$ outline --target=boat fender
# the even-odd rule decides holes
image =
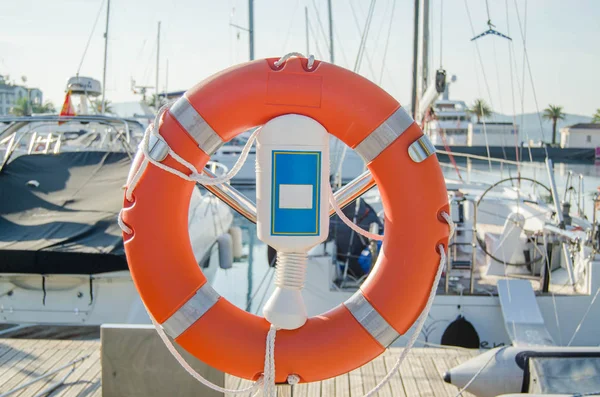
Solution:
[[[232,239],[232,249],[233,257],[234,261],[239,261],[243,256],[242,233],[242,229],[238,226],[231,226],[228,232]]]
[[[219,259],[219,265],[221,269],[229,269],[233,267],[233,263],[234,259],[232,237],[229,233],[225,233],[218,236],[217,240]]]

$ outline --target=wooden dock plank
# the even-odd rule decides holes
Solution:
[[[80,358],[89,355],[89,357],[79,364],[75,370],[67,379],[64,386],[56,393],[51,396],[56,397],[77,397],[93,386],[96,380],[100,382],[101,372],[100,350],[96,347],[93,346],[81,352]]]
[[[334,378],[335,388],[335,396],[338,397],[350,397],[350,383],[349,376],[348,374],[344,374],[338,376]]]
[[[330,378],[332,379],[328,379],[321,382],[321,390],[320,395],[323,397],[335,397],[335,378]]]
[[[445,383],[442,378],[442,375],[436,367],[434,363],[435,357],[429,355],[425,355],[420,357],[420,361],[422,364],[425,371],[426,375],[433,390],[435,396],[447,396],[447,391],[445,387]]]
[[[387,371],[385,363],[385,356],[380,356],[372,362],[375,377],[375,381],[376,385],[387,375]],[[396,397],[392,393],[391,387],[389,382],[381,388],[377,395],[380,397]]]
[[[48,345],[48,341],[40,340],[30,346],[23,346],[19,349],[14,349],[13,354],[8,355],[5,361],[0,364],[0,391],[4,392],[12,389],[6,387],[5,385],[11,377],[17,375],[19,371],[24,370],[27,366],[31,364],[36,360],[38,356],[46,350],[44,346]]]
[[[363,382],[362,376],[360,367],[348,373],[349,381],[349,387],[350,385],[349,394],[352,397],[361,397],[364,395]]]
[[[416,380],[414,376],[410,367],[409,358],[407,357],[401,365],[399,373],[407,396],[411,397],[414,396],[420,396],[419,391]],[[392,358],[395,362],[397,359],[397,357]]]
[[[96,340],[0,339],[0,392],[5,392],[87,354],[92,354],[88,359],[79,364],[63,385],[49,395],[53,397],[102,397],[101,376],[100,342]],[[409,355],[401,367],[399,373],[392,376],[389,383],[377,394],[381,397],[403,397],[422,396],[435,397],[456,395],[458,389],[444,382],[442,378],[443,372],[479,354],[477,350],[426,348],[416,348]],[[403,349],[393,348],[372,362],[347,374],[321,382],[293,386],[281,385],[276,388],[280,397],[347,397],[362,396],[378,384],[393,366]],[[56,384],[70,369],[66,369],[17,393],[14,397],[30,397]],[[226,376],[225,382],[226,388],[239,389],[249,386],[252,382],[231,376]]]
[[[369,362],[360,368],[362,377],[363,389],[363,394],[365,394],[374,388],[377,384],[374,371],[373,362]]]
[[[427,375],[424,368],[418,355],[410,354],[408,358],[407,358],[411,364],[411,368],[416,380],[419,391],[421,396],[426,397],[434,397],[435,395],[432,388]]]
[[[401,375],[400,376],[400,371],[397,371],[395,375],[391,378],[388,384],[391,390],[391,395],[394,397],[408,397],[404,387]],[[386,373],[393,369],[397,361],[397,357],[386,355],[383,361],[384,361]]]
[[[308,391],[307,396],[310,397],[321,397],[321,386],[322,382],[314,382],[308,384]]]
[[[36,378],[76,359],[81,352],[77,348],[80,343],[79,341],[55,341],[58,342],[71,342],[70,344],[56,343],[57,353],[49,359],[44,362],[38,369],[36,375],[32,376],[31,379]],[[33,396],[45,389],[55,381],[62,378],[70,369],[65,368],[64,370],[59,372],[52,376],[43,379],[33,384],[11,397],[18,397]]]
[[[279,386],[279,388],[293,388],[292,392],[293,396],[294,397],[308,397],[308,384],[306,383],[302,383],[290,387],[285,385]]]
[[[52,358],[56,355],[56,351],[50,346],[45,350],[39,352],[34,351],[30,353],[28,360],[23,360],[0,378],[0,383],[5,390],[11,390],[30,379],[39,376],[39,368],[45,362]],[[6,376],[13,372],[14,377]]]
[[[445,357],[438,357],[433,360],[434,365],[440,374],[442,374],[450,369],[451,367]],[[447,396],[455,396],[458,390],[454,385],[443,382],[445,392]]]
[[[283,385],[277,387],[277,396],[280,397],[292,397],[296,395],[295,392],[295,386]]]

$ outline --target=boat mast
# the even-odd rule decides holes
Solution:
[[[429,6],[430,0],[423,0],[423,15],[422,46],[422,88],[420,94],[421,96],[425,90],[428,86],[429,64],[429,46]]]
[[[417,90],[418,92],[419,70],[418,66],[419,62],[419,32],[420,6],[421,0],[414,0],[414,16],[413,51],[413,67],[412,90],[411,102],[412,106],[412,115],[413,119],[416,119],[417,110],[418,106],[418,97]]]
[[[160,104],[159,97],[159,67],[160,45],[160,35],[161,23],[159,20],[158,24],[157,37],[157,47],[156,68],[155,89],[156,90],[155,105],[155,109],[158,113],[159,107],[159,102]]]
[[[249,36],[249,53],[250,61],[254,60],[254,0],[249,0],[249,14],[248,12],[249,18],[249,26],[248,30]]]
[[[305,6],[305,26],[306,46],[306,55],[307,57],[310,55],[309,36],[309,25],[308,12],[308,8],[309,7]]]
[[[335,63],[334,58],[334,46],[333,31],[333,27],[332,6],[332,0],[328,0],[328,8],[329,24],[329,28],[330,50],[330,61],[333,65]],[[307,55],[308,57],[308,52]]]
[[[101,109],[101,113],[104,114],[105,110],[106,97],[105,99],[106,82],[107,60],[108,42],[109,20],[110,14],[110,0],[107,0],[106,23],[105,31],[104,36],[105,40],[104,55],[103,76],[102,85],[102,94]]]

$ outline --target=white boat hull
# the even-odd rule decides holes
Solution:
[[[129,271],[119,271],[92,275],[82,274],[67,275],[61,274],[0,274],[0,323],[23,324],[100,325],[104,323],[151,323],[138,294]],[[234,218],[229,208],[212,195],[201,195],[198,189],[194,189],[190,203],[189,222],[189,235],[195,257],[208,280],[212,280],[219,264],[219,255],[217,243],[217,237],[228,231]]]

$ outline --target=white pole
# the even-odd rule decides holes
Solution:
[[[155,87],[156,91],[155,104],[155,109],[158,113],[160,101],[159,100],[159,74],[160,40],[160,33],[161,23],[159,20],[158,24],[157,37],[157,47],[156,68],[156,76]]]
[[[103,76],[102,85],[102,97],[101,108],[101,112],[103,115],[105,111],[106,95],[105,97],[106,85],[106,79],[107,63],[108,41],[109,24],[110,12],[110,0],[107,0],[106,22],[106,26],[104,36],[105,40],[104,57]]]
[[[332,0],[328,0],[328,8],[329,24],[329,28],[330,50],[330,61],[333,65],[335,63],[334,58],[334,46],[333,31],[333,27],[332,6]]]
[[[305,26],[306,46],[306,55],[307,57],[310,55],[309,36],[309,28],[308,11],[308,7],[305,6]]]
[[[251,61],[254,60],[254,0],[249,0],[249,6],[248,4],[249,10],[248,14],[249,18],[249,26],[248,30],[249,36],[249,57]]]
[[[165,99],[168,92],[168,86],[169,62],[168,57],[166,60],[166,69],[165,82],[165,86],[164,90],[165,94]]]

